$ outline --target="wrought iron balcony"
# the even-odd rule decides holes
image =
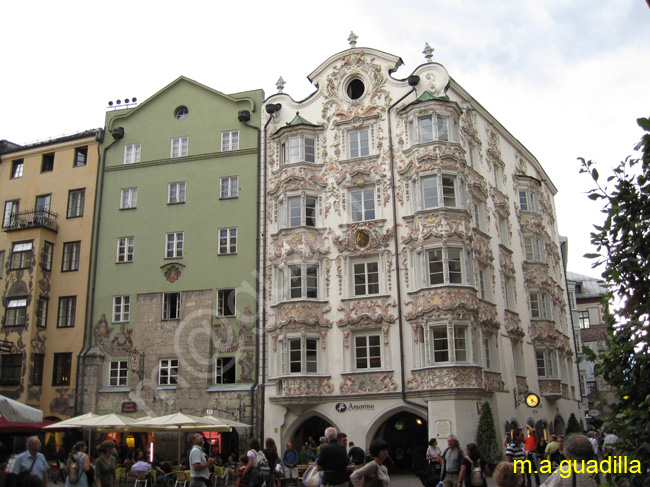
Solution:
[[[3,225],[3,231],[7,232],[35,228],[45,228],[57,232],[59,227],[57,214],[48,210],[27,210],[8,216]]]

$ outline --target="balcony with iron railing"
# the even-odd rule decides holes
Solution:
[[[59,228],[58,221],[58,214],[55,213],[48,210],[27,210],[11,215],[7,216],[3,224],[3,231],[8,232],[36,228],[45,228],[57,233]]]

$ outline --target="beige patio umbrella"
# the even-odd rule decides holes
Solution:
[[[79,427],[87,426],[87,421],[100,415],[96,414],[91,412],[85,414],[73,417],[44,427],[44,429],[74,428]]]
[[[43,422],[43,412],[40,410],[27,405],[4,396],[0,394],[0,415],[10,422],[39,423]]]

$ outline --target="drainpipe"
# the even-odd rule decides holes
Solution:
[[[94,312],[94,298],[96,281],[98,257],[97,259],[99,239],[102,200],[104,179],[104,173],[103,168],[105,164],[106,154],[111,147],[124,137],[124,129],[120,127],[111,131],[108,127],[106,131],[112,134],[114,141],[103,149],[103,155],[100,151],[98,144],[98,167],[96,181],[95,210],[92,228],[92,238],[91,245],[93,258],[92,267],[92,276],[89,282],[86,303],[87,310],[86,319],[86,325],[84,328],[84,346],[82,350],[78,355],[77,366],[76,386],[77,394],[75,403],[74,414],[78,412],[77,404],[83,408],[85,385],[85,375],[82,368],[82,359],[84,359],[92,346],[92,319]],[[102,133],[100,142],[103,142],[104,133]]]
[[[392,207],[395,228],[393,234],[393,239],[395,251],[395,272],[397,283],[397,305],[400,361],[401,391],[401,397],[403,402],[410,405],[425,409],[428,414],[428,406],[424,405],[408,400],[406,396],[404,349],[404,341],[402,325],[402,309],[401,286],[398,239],[397,224],[397,210],[395,184],[395,178],[392,131],[391,116],[391,110],[411,94],[415,92],[416,87],[420,80],[419,76],[415,75],[408,76],[408,82],[412,89],[390,106],[387,111],[389,153]]]

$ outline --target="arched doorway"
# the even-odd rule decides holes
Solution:
[[[566,426],[564,421],[562,417],[558,414],[555,418],[554,421],[554,431],[556,435],[565,435],[566,433]]]
[[[296,449],[300,450],[300,446],[309,440],[310,435],[318,445],[319,438],[323,436],[324,432],[327,427],[333,426],[329,421],[318,416],[313,416],[309,418],[298,427],[290,440]],[[284,446],[282,448],[284,451]]]
[[[389,453],[394,464],[394,469],[399,470],[412,470],[417,465],[425,463],[426,459],[426,451],[428,439],[428,429],[426,420],[419,416],[410,412],[402,411],[388,418],[379,428],[373,438],[381,438],[390,444],[390,448]]]

